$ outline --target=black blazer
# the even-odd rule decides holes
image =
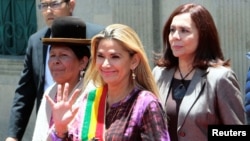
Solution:
[[[11,110],[8,131],[8,137],[14,137],[21,141],[30,117],[34,106],[35,101],[36,99],[36,111],[38,111],[43,95],[44,91],[45,75],[45,66],[46,54],[48,46],[42,44],[41,38],[50,36],[50,32],[48,27],[45,27],[30,36],[24,60],[24,67],[17,87],[15,91],[15,94]],[[92,38],[96,34],[100,32],[104,27],[102,26],[86,22],[87,30],[86,32],[87,38]]]

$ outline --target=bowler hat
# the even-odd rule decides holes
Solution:
[[[86,23],[80,19],[72,16],[67,16],[65,17],[60,17],[55,19],[52,24],[51,29],[52,34],[51,38],[42,38],[43,43],[52,45],[55,44],[74,45],[90,45],[91,41],[90,39],[86,39]]]

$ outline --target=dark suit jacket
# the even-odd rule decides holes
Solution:
[[[178,115],[178,122],[177,126],[178,140],[181,141],[207,141],[208,125],[217,124],[225,124],[227,125],[232,124],[236,124],[241,125],[246,123],[245,114],[243,104],[242,94],[240,90],[239,84],[234,72],[230,69],[223,67],[217,67],[215,68],[211,67],[205,70],[196,69],[193,77],[190,83],[186,93],[181,103]],[[166,100],[168,96],[171,92],[171,82],[175,72],[175,68],[169,69],[164,68],[166,67],[155,67],[153,70],[153,74],[155,78],[160,91],[161,101],[165,108],[166,111],[168,107],[165,107]]]
[[[35,100],[36,98],[36,110],[37,112],[44,92],[45,74],[45,64],[47,48],[49,48],[41,43],[41,38],[50,36],[50,33],[48,33],[48,27],[45,27],[37,32],[30,36],[24,60],[24,68],[21,75],[18,85],[16,89],[12,107],[11,109],[9,125],[8,132],[8,137],[14,137],[21,141],[22,138],[27,125],[34,106]],[[87,28],[86,34],[87,38],[91,38],[96,34],[100,32],[104,27],[102,26],[86,22]]]

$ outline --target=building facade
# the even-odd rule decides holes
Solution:
[[[162,32],[162,28],[166,20],[175,7],[183,3],[194,2],[204,5],[211,13],[214,19],[220,35],[222,48],[226,59],[230,59],[234,70],[235,71],[240,83],[243,95],[244,95],[244,88],[246,76],[246,73],[250,64],[245,55],[250,49],[250,19],[248,18],[250,15],[250,0],[76,0],[76,8],[73,15],[80,17],[86,21],[100,24],[105,26],[114,23],[122,23],[131,26],[140,36],[145,48],[152,67],[153,67],[153,53],[161,51],[163,47],[161,38]],[[0,140],[4,140],[7,129],[9,116],[9,112],[15,88],[19,79],[22,68],[22,64],[23,56],[9,55],[11,56],[0,55],[0,112],[5,116],[0,116]],[[31,140],[34,126],[35,115],[33,114],[32,116],[24,137],[24,141]],[[39,11],[36,6],[36,17],[37,29],[39,29],[45,25]],[[0,0],[1,5],[5,0]],[[36,5],[40,0],[36,0]],[[0,9],[1,12],[4,9]]]

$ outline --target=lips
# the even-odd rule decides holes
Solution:
[[[179,45],[172,45],[172,48],[177,50],[183,48],[183,46]]]
[[[60,73],[65,71],[65,69],[56,68],[52,68],[51,71],[51,72],[56,73],[60,72]]]
[[[109,75],[113,73],[113,71],[103,71],[102,69],[102,74],[107,75]]]
[[[48,17],[47,20],[54,20],[54,18],[52,17]]]
[[[106,70],[101,70],[101,74],[103,77],[107,77],[114,76],[115,72],[116,71]]]

